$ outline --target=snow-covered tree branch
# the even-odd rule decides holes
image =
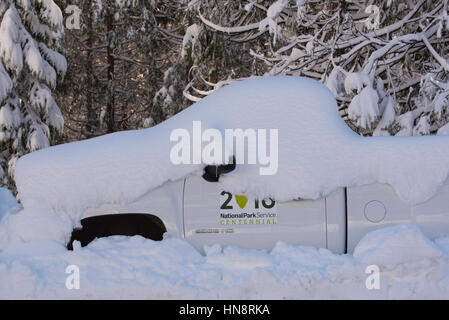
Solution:
[[[312,77],[326,83],[338,100],[342,116],[354,130],[363,135],[403,135],[445,133],[449,128],[443,127],[449,120],[448,104],[449,63],[448,59],[449,25],[447,0],[433,1],[425,0],[403,1],[386,0],[366,1],[311,1],[306,0],[246,1],[237,5],[231,1],[223,1],[221,6],[213,6],[211,1],[192,1],[191,3],[206,31],[224,34],[231,43],[249,43],[248,51],[254,60],[262,62],[264,67],[263,75],[291,75]],[[207,75],[198,75],[186,89],[184,95],[191,100],[196,100],[224,84],[241,79],[242,75],[229,74],[215,82],[209,81]],[[254,39],[263,39],[263,45],[254,46]],[[198,86],[204,90],[195,90]]]
[[[17,158],[25,153],[46,147],[56,142],[64,126],[62,114],[52,94],[58,80],[64,77],[67,67],[66,60],[60,52],[63,33],[63,17],[60,8],[51,0],[28,0],[24,1],[4,0],[0,2],[0,141],[1,145],[0,164],[0,183],[13,188],[12,176]]]

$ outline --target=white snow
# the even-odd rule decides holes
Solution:
[[[52,126],[61,132],[63,129],[64,124],[64,120],[61,112],[57,104],[52,95],[51,90],[47,86],[36,81],[34,81],[32,86],[30,92],[29,98],[32,106],[38,114],[43,110],[48,116],[46,123]],[[48,143],[49,145],[48,139],[45,140],[48,147]]]
[[[369,264],[378,264],[384,266],[394,266],[401,263],[409,263],[421,260],[437,258],[443,255],[441,250],[431,241],[427,238],[416,225],[400,225],[377,230],[369,233],[359,243],[353,253],[354,257],[362,262]]]
[[[385,105],[383,113],[381,119],[373,133],[374,136],[390,136],[390,133],[386,130],[393,122],[395,118],[395,110],[394,101],[389,95],[384,101]]]
[[[64,56],[61,54],[55,51],[49,49],[45,44],[41,43],[39,43],[39,48],[49,63],[55,68],[57,72],[64,74],[66,73],[67,69],[67,62]]]
[[[244,10],[248,12],[251,11],[254,5],[254,2],[249,2],[245,5],[244,9],[246,9]]]
[[[371,128],[371,124],[379,117],[378,98],[377,92],[371,87],[366,87],[362,89],[361,88],[361,92],[353,98],[348,108],[348,117],[352,120],[357,122],[357,126],[364,128]]]
[[[413,135],[426,135],[430,134],[430,115],[426,115],[428,116],[422,116],[419,120],[417,124],[413,129]]]
[[[150,115],[147,119],[146,117],[143,123],[143,127],[145,128],[148,128],[154,125],[154,120]]]
[[[28,42],[25,46],[23,52],[26,63],[33,74],[34,74],[40,79],[46,82],[53,87],[55,86],[56,82],[56,71],[51,66],[41,55],[36,41],[30,38]]]
[[[448,96],[448,92],[447,91],[443,91],[442,93],[437,94],[433,102],[434,106],[434,112],[439,116],[437,117],[441,118],[444,110],[445,112],[449,107],[449,101],[447,97]],[[447,88],[448,89],[449,91],[449,88]]]
[[[10,92],[13,86],[12,80],[11,79],[8,74],[4,68],[2,63],[0,63],[0,103],[3,102]]]
[[[191,24],[186,30],[185,34],[183,38],[183,41],[181,53],[181,57],[184,57],[187,53],[187,48],[189,45],[193,52],[195,46],[198,40],[201,31],[201,27],[200,26],[196,24]]]
[[[402,129],[397,133],[396,132],[396,136],[411,136],[413,135],[413,131],[414,121],[413,111],[410,111],[400,115],[397,120],[400,125]]]
[[[285,7],[289,4],[290,0],[278,0],[269,6],[269,7],[267,11],[267,17],[273,20],[274,20],[278,17]]]
[[[1,108],[0,109],[0,127],[3,128],[11,129],[11,127],[19,126],[20,122],[20,114],[16,107],[15,111],[11,109],[11,106],[7,105],[6,105]]]
[[[46,133],[42,130],[45,128],[37,127],[32,128],[33,132],[29,135],[27,143],[27,146],[28,150],[33,151],[49,147],[48,134],[49,133],[45,134]]]
[[[443,126],[437,131],[437,135],[449,135],[449,123]]]
[[[173,102],[168,90],[164,85],[162,88],[157,91],[153,99],[153,104],[156,105],[157,105],[159,100],[163,106],[167,107],[170,106]]]
[[[184,128],[191,133],[193,120],[201,120],[203,129],[215,128],[223,132],[228,128],[279,129],[279,168],[276,175],[260,176],[258,165],[239,165],[235,171],[223,177],[220,182],[222,187],[231,192],[248,194],[261,198],[272,197],[282,202],[297,198],[314,199],[327,195],[338,187],[368,184],[376,182],[391,184],[402,199],[412,204],[420,203],[432,197],[446,180],[449,169],[449,136],[415,137],[360,137],[349,129],[339,115],[334,97],[325,86],[313,80],[296,77],[267,77],[244,81],[224,87],[165,122],[149,129],[116,133],[84,141],[61,145],[38,151],[23,157],[18,161],[15,176],[20,198],[26,208],[46,208],[58,213],[66,213],[78,220],[87,207],[96,207],[104,203],[127,203],[169,180],[177,180],[191,174],[200,174],[203,165],[175,165],[170,162],[170,134],[173,129]]]
[[[19,74],[23,67],[23,58],[22,51],[19,34],[21,25],[19,16],[15,7],[11,7],[4,13],[0,27],[0,56],[6,64],[6,69],[12,70],[15,74]]]
[[[425,238],[419,230],[412,226],[399,226],[373,232],[365,237],[356,249],[357,255],[336,255],[325,249],[317,249],[309,247],[293,246],[280,242],[270,251],[240,249],[236,247],[221,247],[217,245],[206,248],[206,256],[201,255],[186,242],[175,238],[168,238],[156,243],[138,236],[130,238],[118,236],[96,240],[84,248],[76,247],[74,251],[67,251],[60,243],[48,240],[27,244],[14,245],[0,252],[0,299],[181,299],[449,299],[449,238],[441,238],[433,242]],[[367,290],[366,283],[368,278],[367,267],[374,264],[379,268],[379,289]],[[80,289],[66,289],[66,280],[71,274],[66,273],[67,266],[77,266],[79,270]]]
[[[62,28],[63,22],[63,15],[58,5],[52,0],[40,0],[41,3],[42,1],[42,6],[40,14],[46,21],[49,21],[51,26],[55,28]]]
[[[5,188],[0,188],[0,224],[2,221],[3,217],[10,213],[16,212],[20,207],[15,198],[11,192],[11,191]]]
[[[276,21],[280,14],[285,8],[289,4],[290,0],[277,0],[269,6],[267,10],[267,14],[266,18],[260,21],[259,26],[259,31],[264,31],[268,29],[270,34],[274,34],[273,43],[276,44],[277,39],[282,37],[281,30]]]
[[[40,79],[45,81],[53,87],[56,83],[56,71],[61,74],[65,74],[67,67],[67,63],[62,54],[50,49],[43,44],[36,41],[25,28],[15,6],[11,5],[3,16],[0,28],[0,56],[5,64],[5,68],[14,72],[14,75],[18,75],[22,70],[24,63],[28,66],[31,71]],[[29,26],[34,33],[53,39],[59,38],[63,35],[49,29],[48,25],[41,23],[34,12],[29,7],[29,3],[23,3],[24,8],[30,21]],[[51,0],[42,0],[41,15],[51,25],[56,28],[62,29],[63,16],[58,6]],[[4,77],[0,68],[0,82]],[[2,100],[2,93],[0,89],[0,100]],[[41,52],[47,58],[43,59]]]
[[[343,69],[341,67],[335,66],[337,67],[334,67],[326,80],[326,85],[337,98],[341,96],[346,90],[344,84],[345,84],[346,76],[347,72]]]
[[[344,82],[345,90],[347,94],[350,94],[355,91],[357,94],[361,92],[364,87],[369,87],[371,84],[371,82],[368,75],[363,73],[355,72],[353,73],[346,73],[347,75]]]

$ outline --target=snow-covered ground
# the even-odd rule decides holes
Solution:
[[[5,188],[0,188],[0,221],[1,223],[3,217],[8,213],[12,211],[14,212],[19,210],[21,206],[17,203],[15,198],[11,192],[11,191]]]
[[[441,238],[433,242],[426,238],[418,228],[411,225],[386,228],[370,233],[360,242],[353,255],[336,255],[327,250],[309,247],[293,246],[280,242],[270,251],[240,249],[236,247],[223,247],[217,246],[208,247],[204,257],[184,240],[171,238],[158,242],[145,239],[139,236],[129,238],[120,236],[98,239],[86,247],[68,251],[59,242],[45,241],[12,246],[0,252],[0,299],[22,298],[27,299],[246,299],[401,299],[449,299],[449,238]],[[73,269],[66,273],[67,267],[73,265],[79,268],[79,289],[66,289],[66,279],[74,275]],[[379,289],[367,289],[366,282],[375,283],[375,276],[365,272],[370,265],[376,265],[379,269]]]

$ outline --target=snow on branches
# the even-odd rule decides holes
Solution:
[[[64,122],[59,108],[52,96],[51,89],[55,88],[58,79],[64,76],[67,66],[64,56],[59,52],[63,34],[63,19],[62,12],[53,0],[5,0],[0,2],[0,142],[2,146],[0,157],[0,184],[13,187],[12,177],[16,159],[25,153],[49,146],[54,140],[56,134],[62,132]]]
[[[336,97],[341,114],[353,130],[363,135],[407,135],[442,134],[448,130],[440,130],[449,120],[449,45],[449,27],[448,0],[416,0],[406,1],[375,0],[368,3],[362,0],[346,1],[279,0],[275,1],[255,0],[245,1],[237,6],[228,1],[220,6],[212,6],[208,0],[199,0],[194,3],[200,20],[207,30],[225,34],[231,44],[246,44],[254,61],[262,62],[265,67],[264,75],[294,75],[311,77],[326,83]],[[220,85],[238,80],[243,77],[238,75],[210,83],[206,75],[199,75],[188,84],[184,96],[193,101],[197,100]],[[212,90],[194,90],[208,85]],[[261,38],[264,44],[256,43]]]

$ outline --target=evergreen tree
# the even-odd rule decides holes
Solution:
[[[63,18],[60,8],[51,0],[1,0],[0,5],[0,151],[0,185],[14,189],[14,184],[12,179],[15,163],[18,157],[28,152],[47,147],[51,144],[57,143],[63,128],[64,122],[61,112],[52,94],[58,80],[64,76],[67,67],[65,58],[61,53],[61,42],[63,35]]]

